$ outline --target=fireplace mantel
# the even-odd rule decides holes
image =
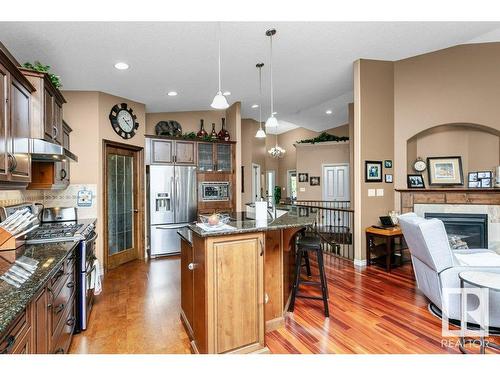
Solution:
[[[500,189],[493,188],[485,189],[451,188],[428,188],[424,189],[396,189],[396,191],[400,193],[401,199],[401,213],[414,212],[414,204],[467,204],[490,205],[500,205]]]

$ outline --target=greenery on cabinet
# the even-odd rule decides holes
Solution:
[[[274,198],[275,204],[279,204],[281,200],[281,187],[279,186],[275,186],[274,189]]]
[[[343,142],[349,140],[349,136],[340,136],[340,137],[335,135],[326,133],[327,132],[322,132],[320,135],[314,138],[297,141],[297,143],[310,143],[312,144],[324,142]]]
[[[39,72],[48,74],[50,80],[54,86],[58,89],[62,86],[60,78],[61,77],[50,72],[50,68],[52,68],[48,65],[44,65],[38,61],[35,61],[33,64],[29,62],[24,63],[22,67],[29,69]]]

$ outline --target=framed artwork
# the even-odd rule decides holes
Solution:
[[[310,180],[310,186],[319,186],[320,184],[320,177],[318,176],[312,177],[311,175]]]
[[[385,160],[384,163],[384,168],[391,168],[393,167],[393,163],[392,160]]]
[[[388,183],[392,183],[393,181],[393,175],[391,174],[385,174],[385,182]]]
[[[492,172],[490,171],[478,171],[477,174],[477,178],[479,179],[483,179],[487,178],[491,179],[492,177]]]
[[[427,157],[428,170],[429,184],[432,185],[444,186],[449,185],[463,185],[463,180],[462,161],[460,156],[455,156],[451,157]]]
[[[307,182],[309,181],[309,177],[308,173],[300,173],[299,172],[298,177],[299,182]]]
[[[492,186],[493,176],[491,171],[479,171],[477,172],[469,172],[468,175],[468,187],[471,188],[491,188]]]
[[[365,161],[365,182],[382,182],[382,161]]]
[[[411,174],[407,175],[407,184],[408,188],[425,188],[425,185],[423,177],[421,174]]]

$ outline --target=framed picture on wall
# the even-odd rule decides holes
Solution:
[[[427,157],[429,185],[445,186],[448,185],[463,185],[463,181],[462,160],[460,156],[454,156],[450,157]]]
[[[312,177],[311,175],[310,180],[310,186],[319,186],[320,184],[320,177],[318,176]]]
[[[382,161],[365,161],[365,182],[382,182]]]
[[[307,182],[309,181],[309,177],[308,173],[300,173],[299,172],[298,177],[299,182]]]
[[[421,174],[409,174],[407,177],[407,184],[408,188],[425,188],[425,185],[423,177]]]
[[[392,160],[385,160],[384,163],[384,168],[388,168],[389,169],[393,167],[393,163]]]
[[[385,174],[385,182],[388,183],[392,183],[393,181],[393,175],[391,174]]]

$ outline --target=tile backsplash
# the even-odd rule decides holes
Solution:
[[[78,207],[78,215],[81,218],[93,218],[97,217],[97,204],[96,200],[97,196],[97,184],[70,184],[66,189],[62,190],[10,190],[0,191],[0,205],[3,206],[18,204],[29,201],[30,202],[40,202],[46,207],[68,206],[73,207]],[[86,190],[91,192],[92,200],[92,204],[88,207],[79,207],[77,203],[78,192],[82,190]]]

